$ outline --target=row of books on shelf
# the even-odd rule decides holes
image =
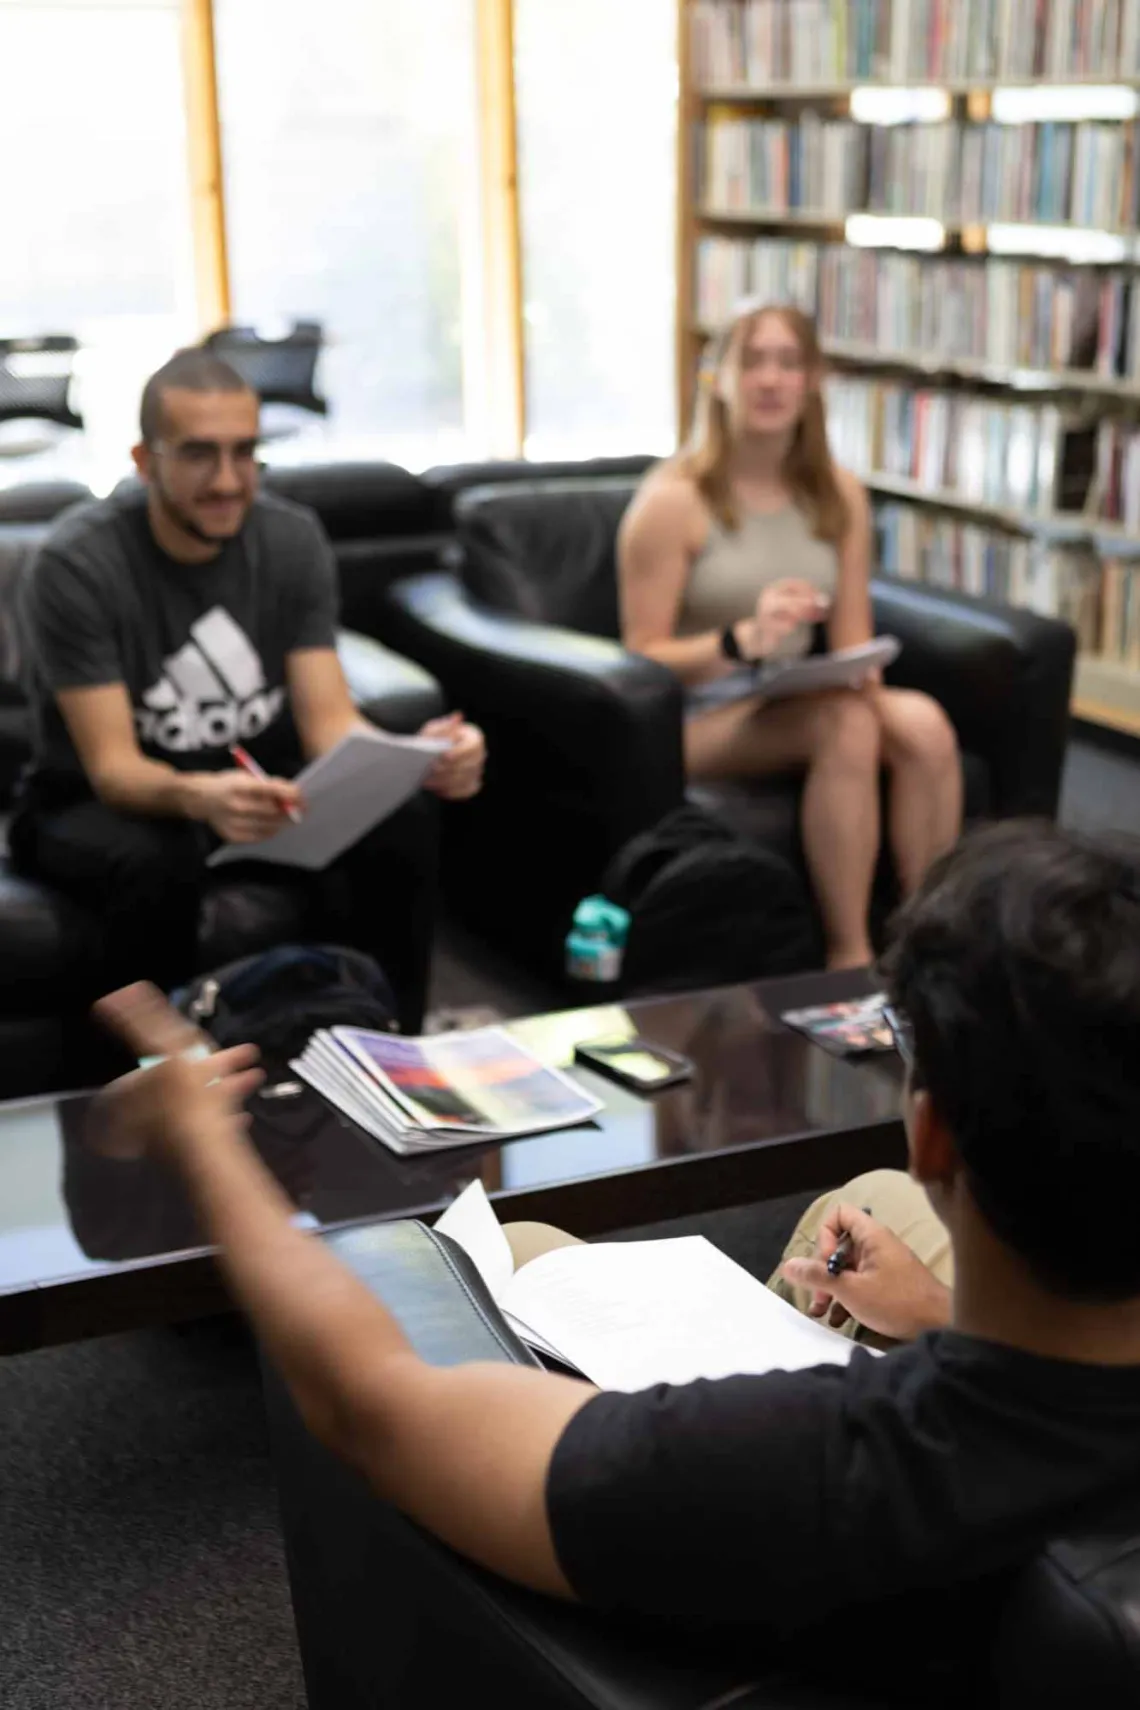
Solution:
[[[1046,78],[1058,81],[1092,77],[1133,77],[1140,74],[1140,0],[898,0],[694,0],[691,9],[692,59],[697,86],[711,89],[738,84],[762,90],[772,85],[872,81],[948,81]]]
[[[962,501],[1015,511],[1052,512],[1056,502],[1063,428],[1062,414],[1058,407],[1010,403],[889,381],[842,375],[832,377],[826,385],[830,441],[839,460],[862,474],[876,473],[916,481],[925,489],[953,494]]]
[[[859,211],[934,219],[953,224],[997,222],[1069,223],[1111,231],[1135,231],[1140,221],[1140,123],[1054,122],[1011,124],[956,122],[876,127],[806,112],[793,120],[748,117],[724,105],[712,107],[697,136],[697,184],[708,209],[768,216],[799,212],[835,219]]]
[[[1081,652],[1140,669],[1140,564],[1130,560],[1102,559],[1086,547],[1058,547],[889,501],[876,507],[878,566],[887,574],[994,599],[1064,619],[1074,627]]]
[[[700,238],[696,252],[695,308],[699,326],[714,329],[730,320],[743,302],[792,303],[814,315],[824,343],[864,345],[880,352],[932,363],[978,363],[1000,371],[1017,369],[1082,371],[1108,379],[1140,380],[1140,279],[1135,275],[1053,267],[1002,258],[963,260],[780,239],[743,240],[709,235]]]

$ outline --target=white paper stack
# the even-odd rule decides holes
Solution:
[[[316,1032],[292,1068],[340,1111],[395,1152],[404,1155],[567,1128],[590,1122],[602,1105],[566,1075],[547,1066],[499,1027],[415,1039],[342,1026]]]
[[[212,867],[234,861],[255,860],[319,871],[405,803],[423,783],[433,763],[448,744],[432,739],[393,736],[382,731],[357,729],[307,767],[295,778],[305,803],[298,823],[286,823],[274,836],[255,843],[225,844],[208,858]]]

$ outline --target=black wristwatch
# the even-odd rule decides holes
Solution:
[[[749,657],[744,654],[740,647],[733,624],[729,624],[722,631],[720,637],[720,651],[725,658],[735,663],[751,666],[755,666],[763,663],[763,657]]]

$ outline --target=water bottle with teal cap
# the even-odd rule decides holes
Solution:
[[[630,927],[630,914],[601,895],[592,895],[582,900],[575,910],[572,927],[566,939],[566,966],[569,977],[594,982],[615,982],[620,978],[624,950]]]

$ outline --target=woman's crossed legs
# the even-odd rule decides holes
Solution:
[[[812,695],[771,703],[744,701],[691,717],[685,727],[685,759],[690,779],[755,777],[803,769],[806,773],[801,809],[804,852],[823,920],[829,967],[861,966],[872,960],[868,920],[871,887],[880,840],[879,773],[884,764],[890,775],[889,834],[901,888],[907,896],[917,887],[931,862],[955,842],[961,825],[961,774],[954,732],[941,708],[929,697],[913,691],[877,688]]]

